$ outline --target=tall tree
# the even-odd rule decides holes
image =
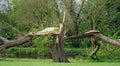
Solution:
[[[70,19],[70,22],[68,23],[72,22],[72,27],[73,25],[72,30],[72,32],[70,33],[77,35],[79,32],[80,21],[81,13],[80,13],[82,10],[85,0],[62,0],[64,4],[62,4],[66,7],[65,8],[67,11],[69,15],[69,18],[67,19]],[[79,40],[76,39],[75,41],[71,41],[73,42],[73,46],[76,47],[80,47]],[[69,25],[70,25],[70,24],[69,23]],[[70,28],[70,27],[69,26],[69,28]]]

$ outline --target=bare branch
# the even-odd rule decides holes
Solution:
[[[97,34],[93,34],[93,36],[94,36],[102,40],[103,40],[103,41],[115,46],[120,48],[120,42],[118,41],[107,37],[102,34],[98,34],[100,33]]]
[[[5,38],[0,36],[0,40],[3,41],[3,45],[0,47],[1,51],[3,48],[8,48],[13,47],[19,45],[21,45],[30,40],[34,35],[31,31],[30,33],[29,33],[22,37],[16,40],[8,40]]]
[[[82,2],[78,13],[76,19],[78,19],[80,15],[80,13],[82,10],[85,0],[81,0]]]
[[[83,34],[70,36],[68,37],[64,37],[64,39],[77,39],[89,37],[96,37],[96,38],[106,42],[110,44],[120,48],[120,42],[116,40],[112,39],[111,39],[107,37],[102,34],[98,33],[100,32],[96,30],[92,30],[87,32],[86,32]]]
[[[93,45],[94,50],[91,52],[90,57],[93,59],[98,59],[97,54],[98,50],[99,52],[100,44],[99,45],[98,40],[95,38],[93,38],[93,42],[94,46]]]

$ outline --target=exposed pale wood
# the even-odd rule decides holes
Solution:
[[[59,28],[55,27],[48,27],[44,29],[35,33],[36,36],[47,35],[58,35],[59,33]]]

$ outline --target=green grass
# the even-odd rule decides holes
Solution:
[[[0,66],[120,66],[120,63],[118,62],[90,62],[86,60],[76,60],[72,59],[72,61],[70,58],[70,63],[55,63],[51,61],[53,60],[49,59],[28,59],[14,58],[6,58],[8,59],[0,60]]]

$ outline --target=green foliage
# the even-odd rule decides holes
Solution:
[[[46,49],[49,44],[50,40],[50,38],[48,37],[37,37],[39,38],[35,38],[33,41],[33,47],[37,47],[41,49]]]
[[[21,57],[26,58],[49,58],[50,56],[49,55],[49,51],[47,49],[33,48],[25,48],[13,47],[15,48],[11,48],[6,51],[7,56],[10,57],[18,57],[23,58]]]
[[[66,48],[64,49],[65,51],[65,55],[66,53],[67,57],[77,59],[82,59],[88,57],[88,54],[85,53],[88,51],[82,48]]]
[[[119,53],[120,49],[110,45],[106,43],[105,43],[103,44],[102,45],[99,52],[98,51],[98,55],[100,58],[109,59],[114,59],[112,60],[120,59],[119,57],[120,55],[120,51]],[[102,42],[101,41],[101,43],[102,43]]]

